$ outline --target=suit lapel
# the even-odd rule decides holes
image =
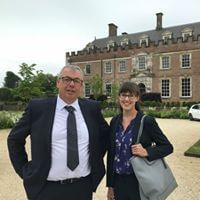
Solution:
[[[47,131],[45,131],[47,134],[47,140],[49,148],[51,148],[52,133],[53,123],[55,115],[55,112],[57,99],[55,96],[55,98],[51,98],[47,100],[49,101],[43,106],[47,107],[44,109],[46,110],[45,115],[45,120],[44,129]]]
[[[89,135],[90,138],[91,136],[92,130],[94,130],[93,123],[91,123],[92,119],[91,113],[90,113],[88,108],[89,108],[84,101],[85,100],[80,99],[78,100],[80,108],[82,113],[88,129]]]

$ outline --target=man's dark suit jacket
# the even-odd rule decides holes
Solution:
[[[8,137],[8,145],[9,155],[14,168],[18,175],[22,178],[27,195],[29,199],[35,199],[45,183],[51,166],[51,142],[52,130],[55,112],[57,97],[44,99],[37,99],[30,101],[22,117],[16,125],[11,131]],[[106,139],[108,132],[108,126],[101,113],[99,104],[95,101],[84,99],[79,99],[78,101],[89,132],[89,160],[91,167],[91,174],[93,187],[93,191],[95,191],[105,173],[105,168],[103,159],[106,149]],[[28,157],[25,149],[26,137],[30,135],[31,142],[31,157],[28,162]]]
[[[168,155],[173,152],[173,147],[172,145],[167,138],[162,132],[154,118],[150,116],[146,116],[144,120],[144,126],[141,138],[140,137],[140,142],[145,149],[146,147],[146,149],[148,153],[148,158],[150,161],[167,156]],[[118,125],[120,122],[121,115],[120,115],[113,117],[110,124],[109,145],[107,159],[107,186],[109,187],[113,187],[114,177],[114,171],[113,167],[115,155],[115,137]],[[133,133],[132,143],[135,144],[136,142],[139,129],[141,120],[143,114],[140,110],[136,116],[134,120]],[[154,143],[157,145],[153,146],[152,147],[152,143]]]

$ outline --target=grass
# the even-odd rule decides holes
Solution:
[[[200,140],[198,140],[195,144],[190,147],[184,154],[185,156],[200,157]]]

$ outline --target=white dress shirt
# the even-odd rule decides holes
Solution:
[[[52,132],[51,161],[51,167],[47,179],[53,181],[62,180],[70,178],[77,178],[87,176],[91,170],[89,164],[89,135],[88,130],[77,100],[71,104],[69,104],[75,108],[74,114],[75,113],[76,122],[77,126],[78,142],[79,164],[75,170],[71,171],[67,166],[67,122],[68,112],[64,107],[70,105],[66,104],[58,95],[57,102],[54,120]]]

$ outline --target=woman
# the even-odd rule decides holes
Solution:
[[[160,158],[164,157],[168,155],[173,152],[173,147],[167,138],[161,130],[153,117],[147,116],[144,121],[144,126],[142,135],[140,141],[142,142],[139,144],[134,144],[136,141],[141,119],[143,114],[139,109],[138,104],[140,93],[139,88],[136,83],[130,82],[124,82],[119,91],[119,101],[121,112],[122,113],[112,118],[110,125],[111,129],[109,137],[109,148],[107,158],[107,185],[108,189],[107,198],[109,200],[140,200],[139,187],[137,179],[131,166],[129,160],[133,155],[138,156],[145,157],[151,161]]]

